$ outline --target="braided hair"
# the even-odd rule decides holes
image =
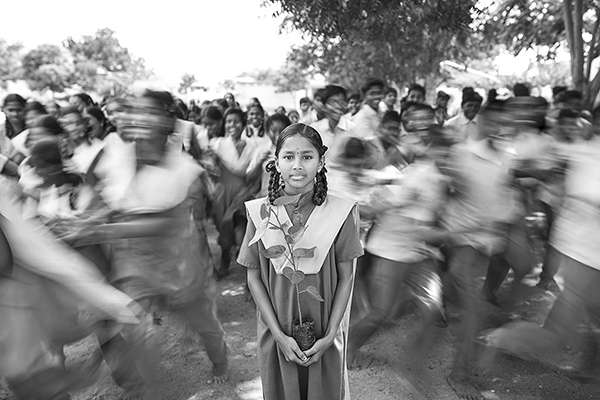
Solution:
[[[297,123],[289,126],[283,130],[279,136],[276,144],[275,157],[277,157],[285,140],[292,136],[299,135],[307,139],[316,148],[318,155],[322,158],[327,150],[327,146],[323,144],[320,134],[313,128],[302,123]],[[277,170],[275,161],[271,160],[266,165],[265,169],[270,175],[268,190],[268,199],[271,204],[279,197],[280,197],[286,183],[282,182],[281,174]],[[324,165],[316,174],[312,200],[315,205],[322,205],[326,198],[328,188],[326,174],[327,171]]]

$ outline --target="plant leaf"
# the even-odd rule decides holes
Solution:
[[[291,235],[295,234],[303,230],[304,228],[304,226],[300,225],[293,225],[289,228],[288,233]]]
[[[294,225],[289,228],[288,233],[292,238],[293,238],[294,242],[298,241],[302,236],[306,230],[306,227],[302,225]]]
[[[315,254],[316,247],[313,247],[309,249],[303,248],[298,248],[293,250],[293,256],[297,258],[310,258],[314,257],[314,252]]]
[[[311,295],[317,300],[321,302],[324,302],[324,300],[318,291],[316,287],[312,286],[308,286],[307,288],[302,291]]]
[[[266,257],[270,259],[275,258],[277,258],[283,255],[285,251],[285,247],[282,245],[275,245],[266,249]]]
[[[290,279],[293,284],[296,285],[303,281],[305,279],[305,275],[302,271],[296,270],[292,272],[291,279]]]
[[[279,206],[289,204],[298,203],[300,196],[300,194],[292,196],[282,196],[278,198],[274,201],[274,206]]]
[[[294,272],[295,272],[293,268],[289,267],[284,267],[282,271],[282,274],[291,281],[292,281],[292,276]]]
[[[253,237],[248,244],[248,246],[250,246],[259,241],[264,235],[267,230],[268,226],[268,222],[265,218],[265,220],[261,221],[260,225],[256,227],[256,229],[255,233]]]
[[[261,219],[265,219],[269,217],[269,211],[268,207],[266,203],[262,203],[260,209],[260,215]]]

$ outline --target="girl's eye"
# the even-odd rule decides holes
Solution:
[[[291,155],[286,155],[283,157],[285,160],[289,160],[293,159],[293,156]]]
[[[313,159],[313,156],[311,155],[306,155],[303,157],[305,160],[309,160]]]

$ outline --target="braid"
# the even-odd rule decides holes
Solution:
[[[273,204],[276,199],[280,196],[280,181],[281,177],[275,166],[275,161],[272,160],[267,163],[265,168],[266,172],[270,173],[269,183],[268,188],[268,199],[270,204]]]
[[[312,200],[315,205],[322,205],[326,199],[328,187],[327,182],[326,173],[327,171],[324,165],[323,168],[317,173],[316,178]]]

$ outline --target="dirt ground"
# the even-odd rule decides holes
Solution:
[[[256,325],[254,304],[248,300],[244,290],[244,272],[240,268],[219,283],[220,295],[218,300],[219,314],[225,330],[230,353],[230,381],[222,385],[210,383],[210,363],[201,345],[186,335],[178,322],[165,315],[163,325],[159,328],[161,339],[162,363],[161,400],[261,400],[262,396],[256,352]],[[418,400],[422,399],[451,400],[458,399],[446,382],[455,346],[457,321],[452,317],[448,328],[435,328],[435,343],[425,361],[425,371],[417,372],[415,360],[408,357],[411,340],[415,335],[416,316],[408,309],[404,315],[382,330],[364,346],[361,352],[362,368],[349,371],[351,394],[353,399],[386,400],[399,399]],[[600,385],[579,383],[539,365],[503,355],[496,355],[486,368],[481,368],[477,378],[477,387],[486,399],[495,400],[585,400],[600,399]],[[498,311],[498,318],[521,318],[541,322],[554,299],[553,294],[526,285],[521,291],[522,301],[507,313]],[[115,400],[123,398],[121,391],[113,382],[105,365],[100,380],[93,386],[74,395],[74,400]],[[95,339],[87,339],[67,348],[69,362],[76,362],[87,358],[97,347]],[[11,399],[10,394],[0,386],[0,399]],[[500,302],[506,302],[507,292],[505,287],[500,296]],[[533,279],[526,283],[533,285]]]

